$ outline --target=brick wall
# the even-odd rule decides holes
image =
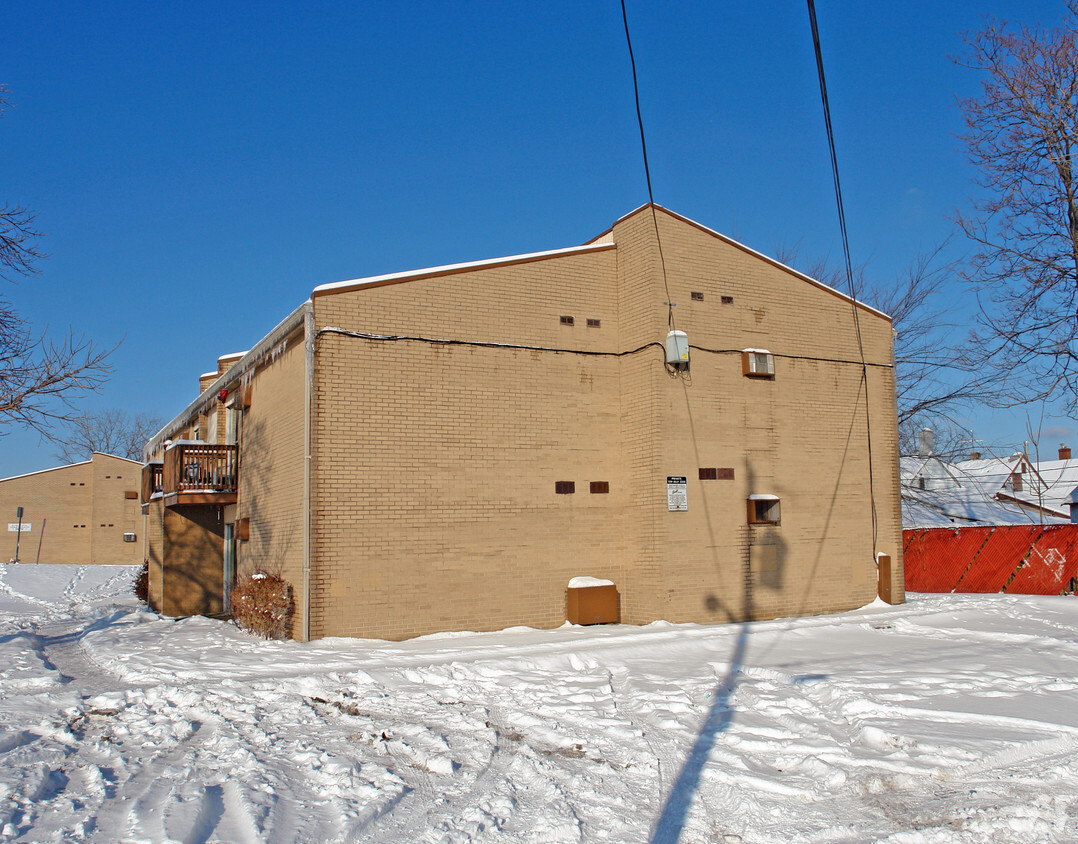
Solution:
[[[14,557],[16,532],[7,530],[7,524],[17,522],[16,507],[23,506],[23,522],[31,524],[31,530],[22,533],[19,550],[20,562],[76,564],[135,564],[142,561],[142,518],[138,499],[126,499],[125,492],[139,490],[139,463],[108,455],[94,454],[92,460],[7,479],[0,480],[0,520],[2,524],[0,558],[6,561]],[[139,540],[133,543],[122,542],[125,531],[135,533]]]
[[[237,543],[238,572],[240,577],[260,569],[282,577],[292,585],[296,602],[295,630],[297,634],[303,629],[302,618],[303,553],[304,371],[303,333],[299,332],[291,338],[285,351],[257,369],[251,381],[251,405],[243,414],[241,436],[241,457],[238,500],[235,510],[237,518],[250,518],[250,540]]]
[[[616,248],[315,297],[316,327],[627,354],[593,357],[562,352],[364,339],[323,331],[317,343],[312,475],[315,479],[312,634],[405,637],[445,629],[495,629],[516,623],[551,627],[565,620],[565,583],[576,574],[606,577],[618,584],[623,621],[718,621],[841,610],[869,602],[876,592],[860,361],[848,301],[679,218],[659,212],[668,283],[664,286],[650,211],[619,220],[611,233]],[[879,551],[890,553],[901,573],[890,322],[861,308],[871,406]],[[671,378],[659,347],[667,332],[667,301],[676,302],[675,321],[695,346],[690,374]],[[783,522],[777,527],[749,527],[745,498],[761,492],[780,496]],[[745,378],[739,352],[745,347],[765,347],[775,354],[775,379]],[[688,476],[689,511],[667,512],[666,476]],[[701,466],[732,470],[733,479],[700,481]],[[574,481],[574,495],[556,495],[556,481]],[[609,481],[608,494],[589,493],[592,480]]]

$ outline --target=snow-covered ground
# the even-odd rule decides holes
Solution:
[[[400,643],[335,639],[308,644],[259,642],[224,622],[196,618],[172,621],[138,609],[129,591],[129,569],[0,565],[0,839],[21,841],[436,842],[977,842],[1078,841],[1078,598],[1023,596],[916,596],[900,607],[875,606],[837,616],[718,627],[667,624],[443,635]]]

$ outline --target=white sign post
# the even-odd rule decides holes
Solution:
[[[23,507],[19,506],[17,509],[17,515],[18,521],[16,531],[17,530],[15,556],[14,561],[17,565],[19,556],[19,543],[21,538],[22,526]]]

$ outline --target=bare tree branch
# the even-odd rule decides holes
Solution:
[[[966,37],[967,53],[957,61],[984,74],[981,95],[959,101],[967,119],[963,139],[986,196],[974,201],[970,214],[956,214],[956,222],[977,247],[965,277],[981,289],[975,357],[986,362],[1007,384],[998,403],[1009,405],[1065,394],[1070,408],[1076,409],[1075,388],[1078,384],[1078,159],[1078,3],[1071,1],[1063,26],[1050,29],[1023,27],[1014,31],[1005,23],[989,19],[983,29]]]
[[[79,416],[67,423],[65,433],[56,437],[58,447],[57,456],[65,462],[72,463],[87,459],[95,451],[141,461],[144,444],[163,426],[163,420],[153,414],[141,413],[132,415],[116,408],[93,414]]]
[[[956,272],[956,263],[941,260],[947,242],[915,257],[900,277],[884,281],[871,277],[864,263],[854,270],[854,288],[862,300],[891,316],[895,332],[896,395],[897,399],[901,454],[916,454],[918,432],[926,426],[935,430],[939,448],[955,454],[968,449],[969,433],[954,419],[957,409],[979,404],[993,404],[999,401],[999,377],[995,372],[985,369],[968,347],[964,334],[950,319],[950,310],[942,299],[942,290]],[[795,250],[779,249],[779,260],[792,266],[800,266],[801,271],[839,290],[849,290],[845,272],[820,259],[801,261]]]

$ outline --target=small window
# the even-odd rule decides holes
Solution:
[[[780,501],[777,496],[764,494],[751,495],[748,500],[748,524],[771,524],[776,525],[780,523]]]
[[[138,492],[133,490],[126,490],[124,495],[125,500],[138,500],[139,496]]]
[[[123,541],[132,543],[136,541],[137,538],[135,533],[125,532],[123,535]]]
[[[750,377],[767,378],[774,378],[775,373],[773,356],[768,350],[752,349],[742,351],[743,369],[743,374]]]
[[[589,327],[597,328],[601,327],[601,323],[600,319],[594,318],[588,318],[586,322],[588,328]]]
[[[595,494],[609,494],[609,482],[605,481],[590,481],[590,493]]]
[[[692,291],[690,294],[691,300],[696,301],[704,301],[704,296],[703,292],[696,291]]]
[[[734,303],[734,299],[732,296],[724,295],[721,298],[721,304],[726,305],[731,305]]]
[[[561,315],[560,318],[560,325],[574,325],[574,316]]]
[[[555,490],[556,494],[575,494],[575,481],[557,481],[555,484]]]

